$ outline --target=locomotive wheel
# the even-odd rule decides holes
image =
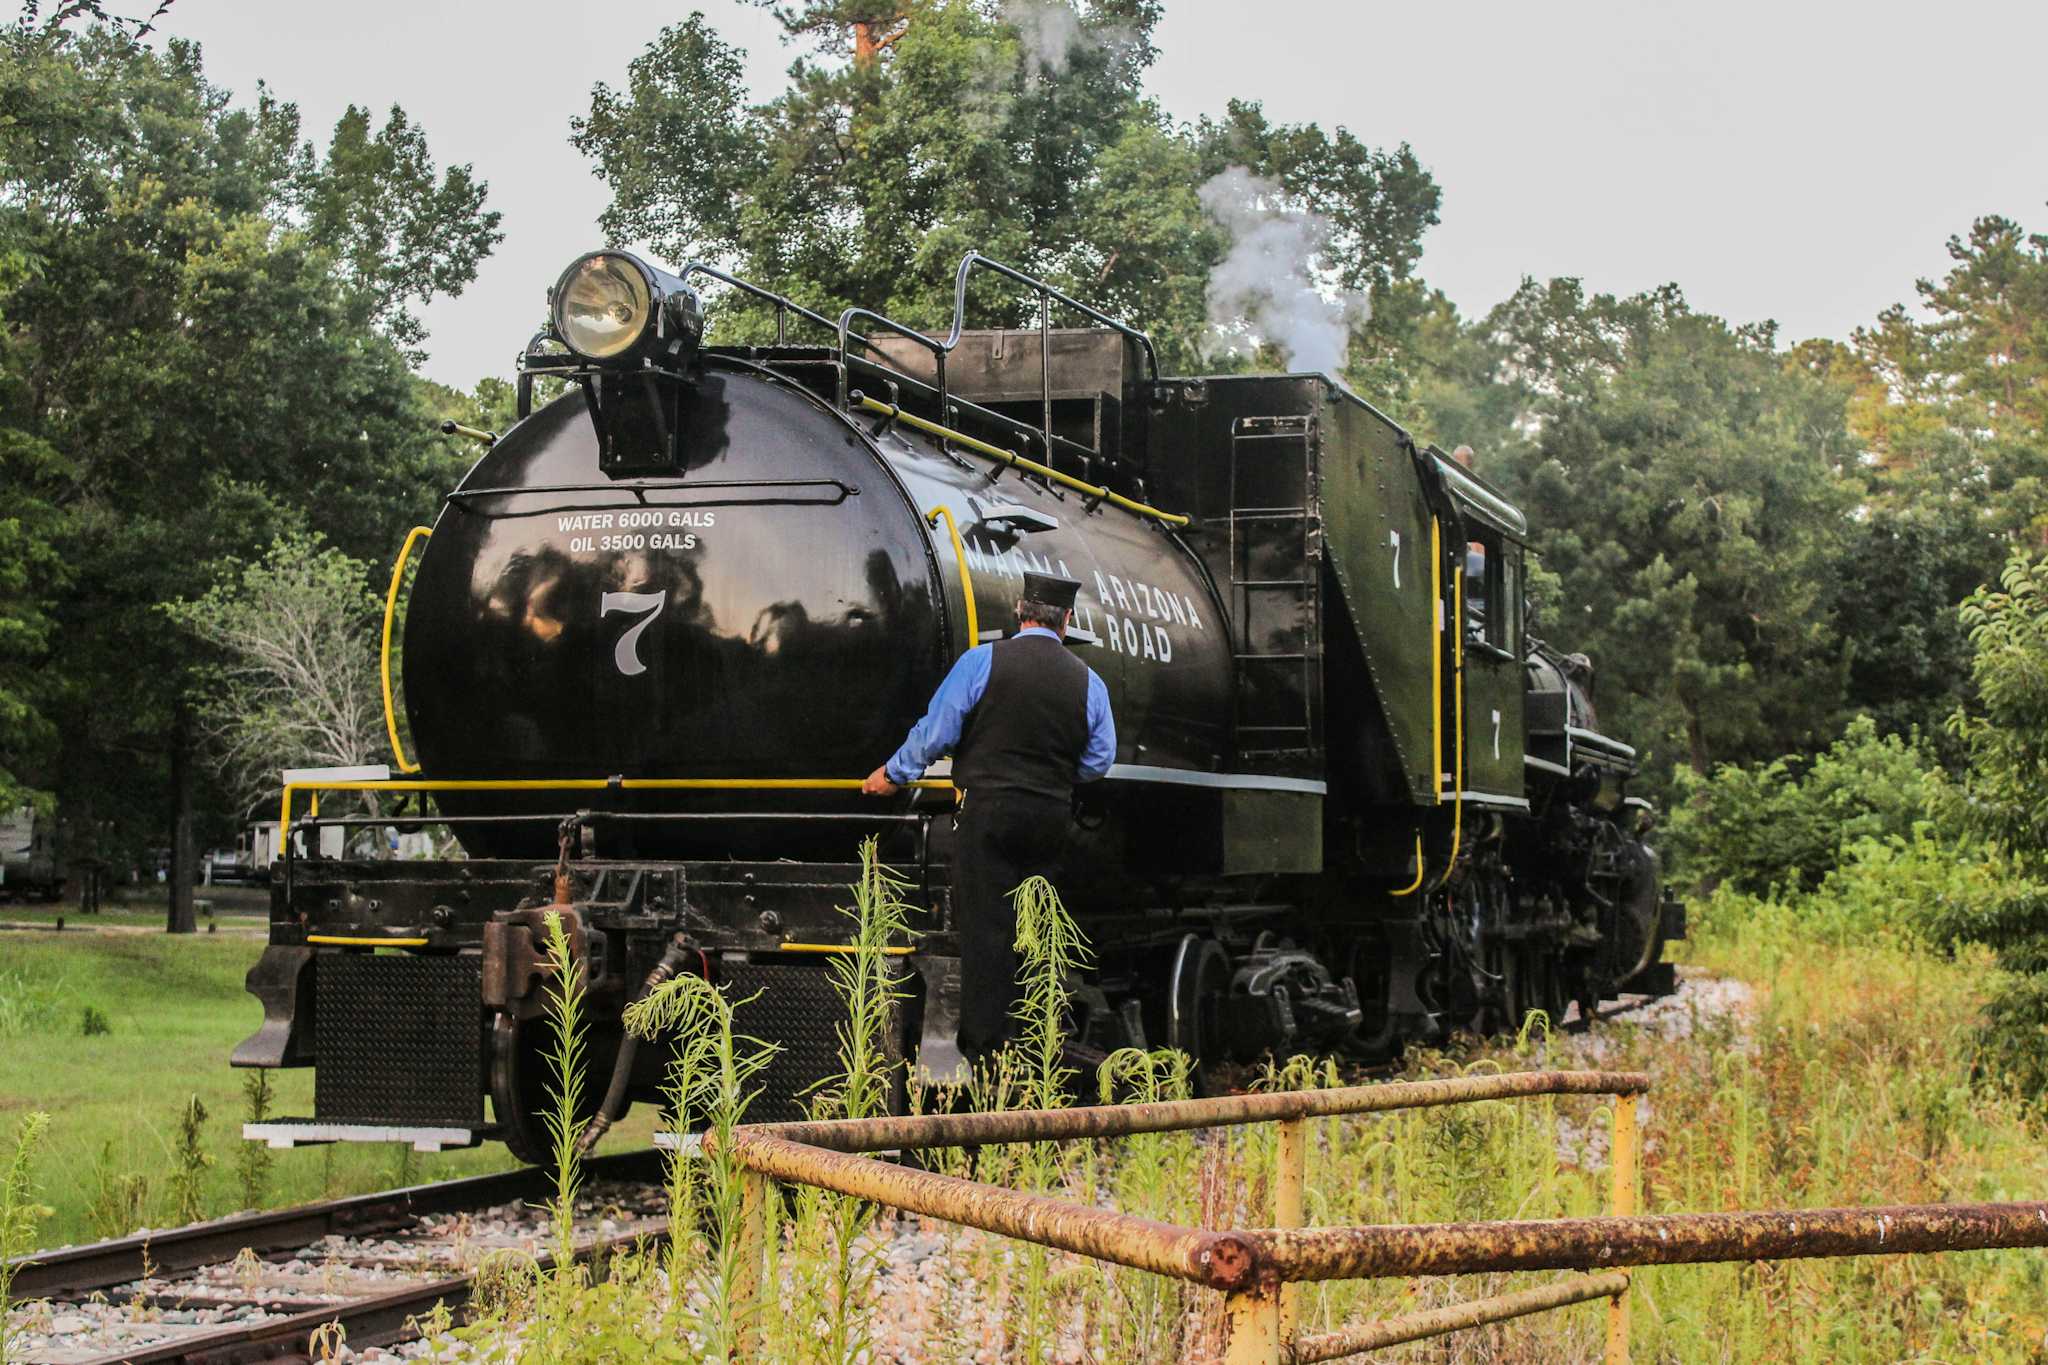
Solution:
[[[1218,1004],[1231,985],[1228,955],[1217,941],[1188,933],[1173,952],[1168,971],[1163,1037],[1166,1044],[1190,1056],[1198,1083],[1203,1069],[1223,1059],[1226,1050],[1221,1033]]]
[[[1543,943],[1532,947],[1530,953],[1531,973],[1530,1008],[1540,1009],[1545,1013],[1551,1032],[1562,1029],[1563,1014],[1569,1002],[1559,947],[1554,943]]]
[[[1498,964],[1495,969],[1501,979],[1495,989],[1495,1008],[1498,1012],[1494,1031],[1512,1035],[1520,1030],[1531,1007],[1532,965],[1525,944],[1509,943],[1498,953]]]
[[[553,1103],[557,1081],[547,1055],[553,1032],[551,1021],[544,1018],[521,1020],[502,1012],[496,1016],[491,1035],[491,1093],[493,1113],[502,1139],[515,1157],[530,1164],[543,1165],[552,1161],[553,1138],[548,1129],[547,1114]],[[579,1131],[597,1112],[606,1089],[620,1039],[586,1033],[585,1068],[576,1122]]]
[[[1392,985],[1391,953],[1384,930],[1375,925],[1360,925],[1340,944],[1327,939],[1319,956],[1328,962],[1342,963],[1343,974],[1352,980],[1363,1015],[1359,1027],[1345,1046],[1370,1061],[1380,1061],[1392,1053],[1396,1042],[1395,1023],[1390,1005]]]

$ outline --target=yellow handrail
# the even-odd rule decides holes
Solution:
[[[280,847],[290,837],[293,800],[298,792],[370,791],[401,792],[485,791],[668,790],[826,790],[859,791],[864,784],[861,778],[579,778],[571,779],[443,779],[339,780],[286,783],[283,788],[279,835]],[[920,778],[900,786],[937,790],[954,790],[954,784],[948,779]]]
[[[905,411],[897,406],[863,395],[859,402],[866,411],[890,417],[918,430],[958,444],[971,451],[1018,469],[1033,473],[1135,513],[1154,518],[1168,525],[1185,526],[1191,519],[1185,515],[1170,513],[1125,497],[1101,486],[1093,485],[1044,465]]]
[[[399,771],[409,773],[420,771],[420,765],[409,760],[402,747],[396,722],[391,675],[391,641],[396,605],[406,566],[415,543],[421,538],[432,536],[432,527],[416,526],[409,531],[396,560],[387,594],[383,619],[380,659],[384,712],[389,740]]]
[[[1441,650],[1444,610],[1441,587],[1442,571],[1441,529],[1439,520],[1433,517],[1431,531],[1432,596],[1431,608],[1432,734],[1433,750],[1431,782],[1435,804],[1442,803],[1442,665]]]
[[[1406,887],[1390,894],[1396,897],[1404,897],[1412,894],[1421,888],[1426,875],[1426,869],[1423,853],[1423,842],[1419,830],[1415,836],[1415,858],[1418,865],[1414,881]]]
[[[798,953],[856,955],[869,950],[855,944],[834,944],[785,942],[777,946],[780,952]],[[912,946],[882,946],[877,950],[880,954],[892,956],[910,955],[916,951]]]
[[[1454,829],[1451,850],[1440,885],[1447,883],[1454,870],[1461,843],[1463,796],[1463,733],[1464,729],[1463,646],[1464,636],[1462,587],[1464,575],[1462,570],[1454,576],[1454,609],[1452,622],[1454,645],[1454,715],[1455,725],[1454,776]]]
[[[305,941],[309,944],[352,947],[424,947],[429,940],[423,937],[362,937],[308,934]]]
[[[941,518],[945,522],[955,554],[965,606],[966,649],[974,649],[979,643],[978,621],[975,596],[963,541],[951,511],[946,506],[936,506],[926,514],[927,525],[935,525]]]

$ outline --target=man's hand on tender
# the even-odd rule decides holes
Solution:
[[[875,769],[863,782],[861,790],[864,794],[876,796],[888,796],[900,791],[899,785],[888,778],[885,765]]]

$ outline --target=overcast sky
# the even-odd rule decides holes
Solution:
[[[1784,339],[1843,335],[1945,268],[1944,240],[1991,211],[2048,231],[2048,138],[2042,134],[2042,53],[2048,50],[2048,5],[1954,0],[1944,5],[1728,0],[1721,3],[1381,4],[1344,0],[1167,0],[1150,87],[1176,118],[1218,112],[1229,97],[1262,101],[1273,118],[1346,126],[1372,146],[1409,142],[1443,188],[1442,222],[1427,234],[1421,272],[1469,314],[1484,312],[1527,276],[1580,275],[1594,290],[1630,292],[1675,279],[1697,308],[1739,320],[1778,319]],[[695,7],[685,3],[367,0],[336,6],[273,0],[177,0],[164,29],[203,42],[209,78],[249,101],[259,78],[302,107],[308,131],[323,137],[346,104],[401,105],[424,127],[439,163],[472,162],[504,217],[505,240],[463,297],[432,306],[430,376],[465,389],[485,374],[509,375],[514,354],[543,316],[545,288],[573,255],[601,243],[594,223],[607,195],[565,139],[594,82],[622,83],[626,65],[659,29]],[[756,94],[773,93],[791,56],[767,13],[733,0],[702,0],[718,32],[747,50]]]

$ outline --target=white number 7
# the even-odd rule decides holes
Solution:
[[[1496,760],[1500,760],[1500,740],[1502,717],[1500,711],[1496,709],[1491,712],[1493,731],[1493,755]]]
[[[615,646],[614,661],[619,671],[626,676],[634,676],[646,672],[646,666],[639,657],[638,646],[640,637],[660,614],[666,603],[667,595],[664,591],[650,592],[604,592],[601,599],[601,616],[608,616],[616,611],[648,613],[643,618],[626,629]]]
[[[1401,587],[1400,566],[1401,537],[1399,531],[1389,531],[1392,557],[1393,588],[1398,591]]]

